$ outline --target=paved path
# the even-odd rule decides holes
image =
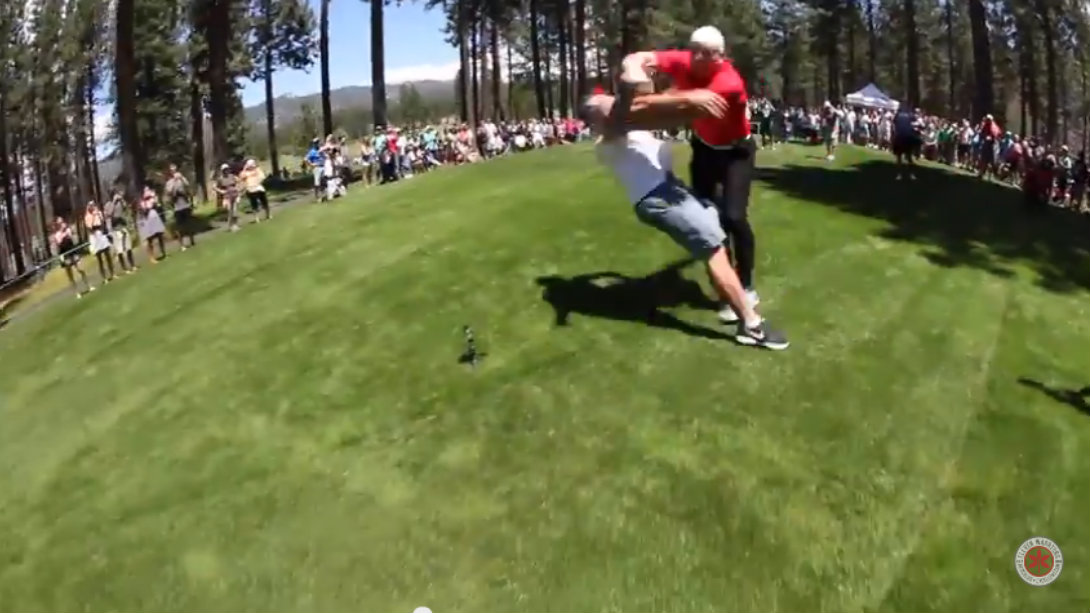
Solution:
[[[70,284],[54,292],[31,305],[23,308],[18,308],[5,319],[0,320],[0,329],[27,317],[63,300],[73,300],[74,294]],[[314,203],[313,197],[310,192],[289,192],[289,193],[270,196],[270,207],[273,212],[308,203]],[[207,221],[209,227],[197,235],[203,242],[227,233],[226,219],[218,214]],[[137,266],[143,267],[148,264],[148,257],[142,243],[134,245],[134,256]],[[84,260],[88,278],[97,286],[102,285],[96,264],[87,265],[88,260]],[[178,243],[172,239],[166,242],[168,255],[179,252]],[[246,225],[253,216],[246,212],[241,214],[240,218]],[[240,211],[248,211],[248,205],[245,197],[240,204]],[[117,264],[115,259],[115,270]]]

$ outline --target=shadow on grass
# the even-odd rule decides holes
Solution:
[[[712,329],[685,322],[661,309],[683,306],[701,309],[716,309],[716,303],[707,297],[698,283],[684,278],[679,272],[692,263],[692,259],[684,259],[670,264],[662,269],[644,277],[634,278],[611,271],[595,272],[568,278],[556,276],[540,277],[535,282],[544,289],[542,297],[555,310],[556,326],[567,326],[573,313],[602,318],[643,323],[649,326],[676,330],[692,336],[714,339],[730,339],[730,336]]]
[[[924,246],[924,256],[937,265],[950,268],[973,267],[1005,278],[1014,275],[1011,266],[1022,262],[1038,275],[1037,284],[1055,293],[1090,289],[1090,218],[1065,209],[1029,210],[1024,207],[1020,191],[970,176],[932,167],[916,168],[916,182],[895,182],[896,168],[892,161],[873,160],[849,169],[836,170],[820,167],[793,165],[760,169],[757,177],[775,191],[853,214],[884,220],[890,225],[877,233],[884,238],[915,243]]]
[[[9,300],[0,304],[0,320],[6,319],[7,315],[15,310],[21,302],[22,303],[26,298],[25,292],[14,296]]]
[[[1068,405],[1085,414],[1090,416],[1090,385],[1078,390],[1072,389],[1068,390],[1050,387],[1038,381],[1024,377],[1018,379],[1018,382],[1023,385],[1039,391],[1047,395],[1057,401]]]

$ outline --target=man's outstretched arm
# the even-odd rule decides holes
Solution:
[[[661,129],[677,127],[700,117],[722,117],[727,113],[728,103],[721,96],[708,90],[700,89],[682,91],[674,90],[657,94],[635,95],[636,89],[642,86],[651,86],[651,80],[648,74],[649,63],[654,63],[655,53],[638,53],[628,56],[622,66],[620,89],[612,107],[607,122],[607,134],[616,135],[632,129]]]

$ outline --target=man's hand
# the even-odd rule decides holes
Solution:
[[[623,62],[622,67],[621,82],[637,86],[652,82],[645,66],[640,60],[638,56],[631,56]]]
[[[728,102],[721,96],[709,90],[699,89],[678,92],[703,115],[720,118],[725,116],[729,108]]]

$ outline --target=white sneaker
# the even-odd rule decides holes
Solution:
[[[728,324],[736,323],[740,320],[740,316],[734,312],[733,308],[726,304],[717,314],[717,315],[721,322]],[[757,307],[760,303],[760,298],[755,290],[747,290],[747,297],[752,307]]]

